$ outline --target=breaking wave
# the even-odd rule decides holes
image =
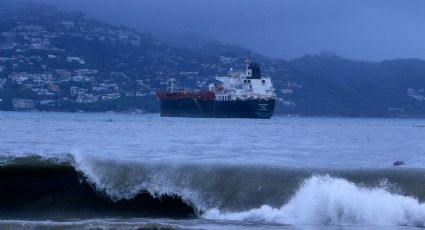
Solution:
[[[145,217],[200,218],[220,220],[230,220],[292,224],[355,225],[396,225],[425,226],[425,205],[421,203],[425,200],[425,171],[421,169],[396,168],[374,169],[309,169],[240,165],[196,165],[171,162],[153,163],[102,158],[79,154],[50,156],[36,155],[6,156],[0,159],[0,219],[19,218],[50,218]]]
[[[305,181],[292,199],[286,204],[279,208],[274,208],[268,205],[264,205],[259,208],[241,212],[222,212],[217,209],[212,209],[206,212],[203,216],[210,219],[247,221],[262,222],[270,222],[286,224],[309,224],[332,225],[365,225],[388,226],[424,226],[425,218],[425,204],[420,203],[417,199],[400,195],[389,193],[386,188],[362,188],[347,180],[328,176],[314,176]]]
[[[194,216],[196,211],[176,194],[151,194],[146,190],[140,190],[130,195],[126,193],[113,195],[101,184],[97,185],[90,175],[82,171],[74,157],[70,155],[54,158],[48,158],[36,155],[25,156],[2,159],[0,169],[0,215],[2,219],[27,218],[31,219],[38,218],[56,218],[60,219],[67,218],[92,218],[113,216],[118,217],[136,217],[143,216],[147,217],[162,216],[178,218]],[[115,178],[110,178],[126,185],[126,178]]]

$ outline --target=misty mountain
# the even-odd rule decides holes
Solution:
[[[335,56],[306,56],[297,59],[291,60],[288,64],[296,73],[299,83],[308,87],[300,92],[297,98],[298,104],[297,110],[303,114],[320,115],[317,111],[319,111],[323,114],[338,114],[344,116],[372,116],[376,117],[399,116],[416,116],[421,117],[425,112],[425,100],[424,96],[425,82],[425,61],[414,59],[403,59],[379,62],[374,62],[354,61]]]
[[[70,110],[97,111],[138,109],[151,112],[157,111],[156,91],[166,89],[170,79],[175,79],[176,86],[180,88],[203,89],[212,81],[217,74],[222,75],[227,73],[230,68],[242,69],[248,51],[237,46],[214,44],[184,49],[165,44],[148,33],[140,33],[133,29],[102,23],[78,12],[61,12],[51,7],[35,4],[13,4],[3,6],[0,13],[0,87],[1,109]],[[262,61],[264,69],[272,73],[287,68],[278,62]],[[260,60],[269,60],[254,53],[253,58]]]
[[[170,33],[177,34],[187,31],[217,39],[226,43],[234,43],[271,57],[290,59],[296,58],[306,54],[314,54],[324,51],[332,51],[351,59],[355,59],[379,61],[386,59],[403,58],[425,58],[425,47],[423,43],[425,36],[424,26],[425,22],[425,1],[421,0],[382,0],[378,1],[338,0],[305,1],[295,0],[269,0],[265,1],[257,0],[191,0],[179,1],[177,5],[175,0],[164,0],[146,1],[128,0],[122,1],[108,0],[25,0],[40,3],[47,3],[55,6],[63,10],[80,10],[86,14],[108,23],[136,28],[140,31],[151,32],[156,36],[158,31],[165,31]]]
[[[170,79],[175,79],[177,87],[189,89],[205,89],[209,83],[214,82],[215,75],[225,75],[230,68],[242,70],[249,50],[236,45],[225,44],[190,33],[156,37],[148,33],[141,33],[134,29],[112,25],[95,20],[79,12],[63,12],[47,6],[35,4],[21,4],[9,2],[0,9],[0,109],[5,110],[91,111],[130,111],[157,112],[159,107],[154,92],[166,89]],[[425,117],[425,62],[421,60],[406,59],[378,62],[353,61],[330,54],[307,56],[287,61],[269,58],[259,54],[251,53],[252,58],[261,64],[263,73],[272,76],[277,94],[277,113],[291,115],[320,116],[370,116]]]

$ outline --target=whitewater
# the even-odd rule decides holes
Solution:
[[[285,118],[276,116],[269,120],[161,118],[155,115],[105,113],[93,114],[0,112],[0,228],[49,227],[61,229],[121,228],[222,229],[410,229],[425,226],[425,121],[410,119]],[[24,186],[38,184],[31,189],[32,197]],[[405,165],[394,167],[394,161],[403,161]]]

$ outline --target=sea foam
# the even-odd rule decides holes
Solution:
[[[288,224],[309,224],[332,225],[350,225],[403,226],[407,225],[412,226],[424,226],[425,218],[425,204],[420,203],[417,199],[388,192],[385,188],[366,188],[360,187],[355,184],[344,179],[327,176],[313,176],[304,182],[291,200],[279,208],[274,208],[268,205],[264,205],[259,208],[241,212],[224,212],[217,209],[211,209],[204,213],[203,217],[208,219],[231,220],[262,222],[268,222]]]

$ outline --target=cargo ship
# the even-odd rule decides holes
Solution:
[[[175,90],[173,81],[171,81],[171,86],[165,91],[161,91],[157,92],[157,96],[160,102],[160,116],[165,117],[191,117],[214,118],[255,118],[268,119],[272,117],[275,108],[276,94],[270,77],[261,76],[260,64],[248,61],[246,64],[246,68],[244,72],[238,71],[230,70],[227,76],[220,76],[216,77],[218,84],[211,83],[207,90],[201,91]]]

